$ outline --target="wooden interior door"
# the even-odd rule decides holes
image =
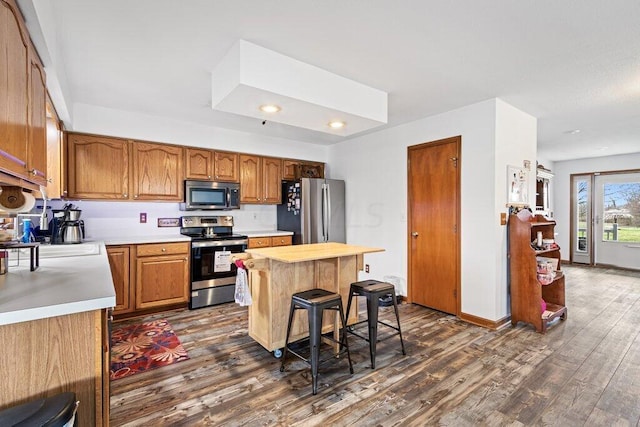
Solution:
[[[461,136],[446,139],[409,147],[408,152],[408,245],[409,299],[415,303],[456,315],[460,312],[459,290],[460,286],[460,239],[459,235],[460,201],[460,158]]]

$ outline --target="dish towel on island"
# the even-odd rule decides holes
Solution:
[[[247,273],[241,260],[236,261],[237,270],[235,292],[235,302],[242,306],[247,306],[252,304],[252,300],[250,291],[248,286],[248,282]]]

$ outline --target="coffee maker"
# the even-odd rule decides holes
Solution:
[[[78,209],[65,208],[61,210],[53,210],[53,218],[49,224],[49,229],[51,233],[51,244],[70,244],[81,243],[85,236],[84,221],[79,219],[82,211]]]

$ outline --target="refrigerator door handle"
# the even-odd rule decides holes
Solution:
[[[322,242],[326,242],[326,185],[323,183],[321,187],[322,192],[321,193],[321,224]]]
[[[326,223],[325,242],[329,242],[329,232],[331,229],[331,202],[330,185],[326,183]]]

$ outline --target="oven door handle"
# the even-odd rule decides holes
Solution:
[[[248,239],[240,239],[238,240],[231,240],[209,241],[204,241],[192,242],[191,246],[194,248],[221,247],[224,246],[233,246],[248,245]]]

